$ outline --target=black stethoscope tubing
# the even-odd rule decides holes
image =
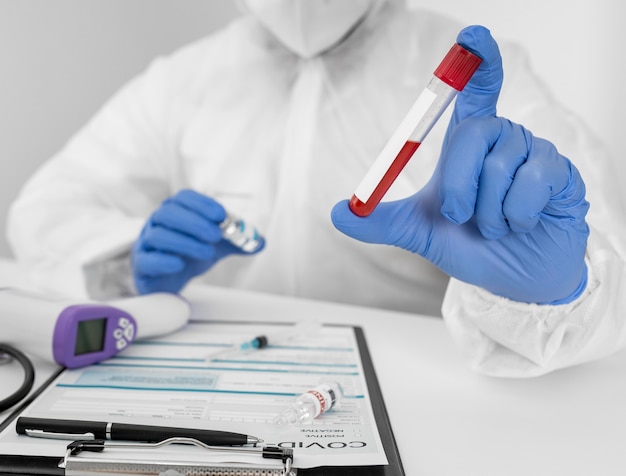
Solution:
[[[33,387],[35,378],[35,371],[32,363],[26,355],[12,346],[0,343],[0,355],[5,354],[11,357],[22,366],[24,373],[24,379],[22,384],[18,390],[8,397],[0,401],[0,412],[7,410],[25,398]]]

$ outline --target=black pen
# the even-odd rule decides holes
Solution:
[[[256,437],[243,434],[224,431],[141,425],[118,423],[41,418],[19,417],[16,424],[16,433],[34,437],[57,439],[94,439],[117,440],[149,442],[159,442],[172,437],[183,437],[192,438],[212,446],[237,446],[260,443],[264,441]]]

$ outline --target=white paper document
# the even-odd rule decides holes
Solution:
[[[375,420],[354,329],[350,327],[323,326],[287,341],[249,352],[224,353],[225,349],[259,335],[274,334],[290,327],[286,324],[193,322],[175,334],[147,341],[138,341],[112,359],[81,369],[64,371],[21,415],[31,417],[112,422],[232,431],[259,437],[265,444],[294,449],[294,467],[384,465],[387,461]],[[271,421],[300,394],[328,381],[337,381],[344,390],[340,405],[315,419],[312,424],[281,429]],[[266,463],[257,456],[244,457],[183,445],[176,445],[157,450],[115,450],[115,458],[124,460],[149,459],[154,461],[223,462]],[[0,454],[63,455],[67,441],[37,439],[15,434],[14,424],[0,435]],[[111,458],[111,453],[107,450],[101,454],[90,454],[89,457]]]

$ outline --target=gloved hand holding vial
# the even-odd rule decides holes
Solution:
[[[265,241],[255,228],[248,225],[243,220],[228,213],[223,206],[211,198],[192,190],[182,190],[164,202],[149,218],[133,248],[131,259],[136,289],[141,294],[156,292],[179,292],[190,279],[205,272],[221,259],[232,254],[253,254],[258,252],[264,247]]]

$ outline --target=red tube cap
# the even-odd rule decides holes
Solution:
[[[456,42],[449,51],[435,71],[434,75],[456,90],[461,91],[469,81],[474,73],[478,68],[483,59],[467,50]]]

